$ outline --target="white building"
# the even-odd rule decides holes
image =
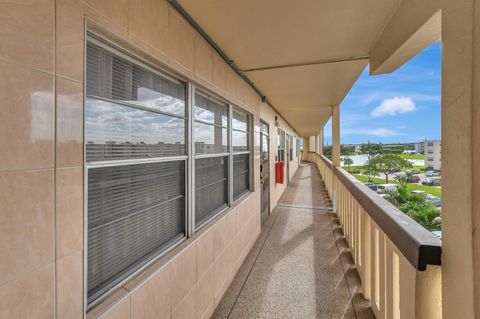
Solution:
[[[425,166],[427,167],[431,167],[436,170],[441,170],[441,141],[439,140],[425,140],[423,144],[424,144],[425,160]]]
[[[424,154],[425,146],[424,148],[425,143],[423,142],[418,142],[420,143],[415,143],[415,152],[418,154]]]

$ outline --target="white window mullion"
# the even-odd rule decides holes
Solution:
[[[229,206],[233,205],[233,147],[232,134],[233,112],[233,107],[230,103],[229,107],[228,116],[228,142],[229,156],[228,173],[229,171],[228,178],[229,191],[228,189]]]

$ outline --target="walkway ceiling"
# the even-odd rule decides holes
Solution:
[[[378,37],[399,3],[399,0],[364,0],[360,1],[344,0],[206,0],[178,0],[178,2],[198,24],[234,62],[237,67],[265,94],[270,102],[289,122],[303,136],[316,135],[330,117],[331,106],[341,102],[368,63],[368,56]]]

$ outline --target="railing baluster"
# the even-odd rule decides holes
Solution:
[[[430,266],[424,271],[412,262],[412,256],[406,248],[402,246],[403,241],[390,237],[392,227],[398,232],[403,230],[404,226],[391,226],[392,223],[397,223],[398,218],[404,216],[390,210],[397,210],[375,195],[369,195],[369,190],[351,177],[346,172],[339,168],[333,168],[327,159],[315,153],[312,160],[316,165],[325,184],[327,191],[335,206],[338,220],[342,228],[362,283],[361,290],[364,298],[371,301],[371,307],[378,319],[434,319],[441,318],[441,270],[439,266]],[[382,214],[390,218],[386,222]],[[389,227],[383,228],[386,223],[390,223]],[[415,247],[414,251],[419,251],[420,247]],[[429,255],[428,260],[436,260]],[[413,236],[406,232],[405,236]],[[435,239],[430,241],[435,244]],[[409,242],[415,242],[408,238]],[[404,224],[409,222],[404,220]]]

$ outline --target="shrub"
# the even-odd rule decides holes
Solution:
[[[387,196],[384,198],[394,205],[401,211],[409,216],[429,231],[441,230],[441,221],[440,214],[436,207],[432,203],[428,201],[425,195],[413,193],[402,186],[401,186],[391,191],[387,191]]]

